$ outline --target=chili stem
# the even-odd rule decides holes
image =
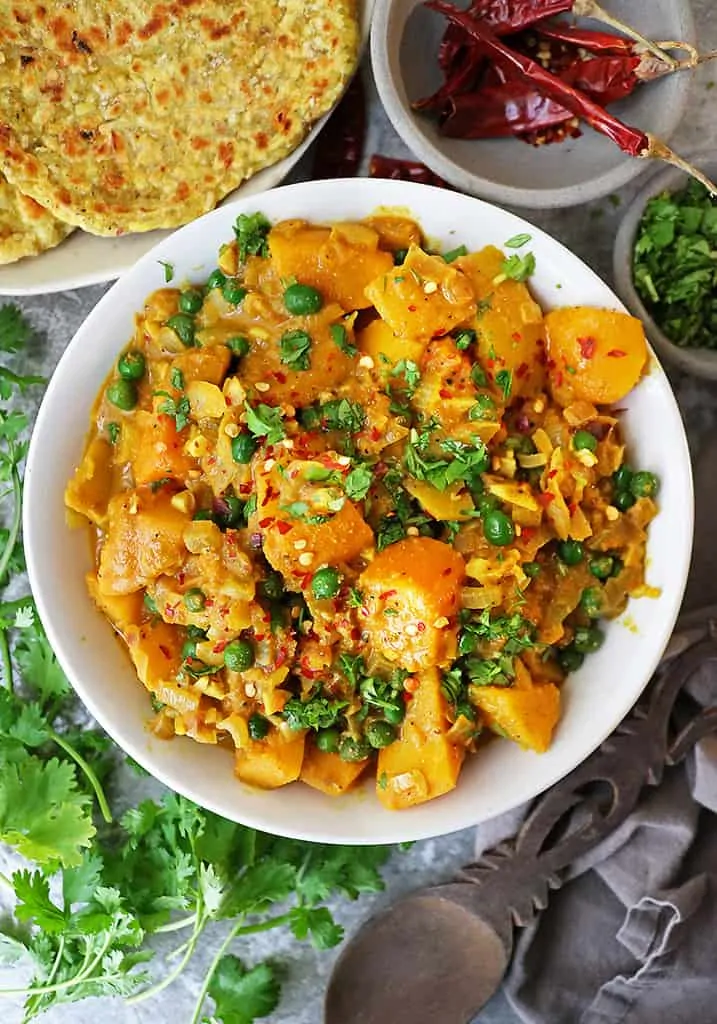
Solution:
[[[575,0],[572,9],[573,15],[585,17],[600,21],[619,31],[638,42],[657,57],[673,67],[677,64],[676,60],[668,53],[662,49],[660,44],[650,41],[635,29],[627,25],[607,12],[594,0]]]
[[[647,151],[638,155],[642,157],[652,157],[668,163],[678,168],[697,180],[708,190],[712,196],[717,196],[717,186],[704,173],[681,157],[663,142],[652,135],[648,135],[649,145]]]

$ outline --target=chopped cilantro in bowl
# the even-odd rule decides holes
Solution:
[[[717,202],[700,183],[690,182],[686,187],[672,192],[665,190],[648,200],[638,225],[632,255],[632,277],[635,290],[658,327],[670,342],[681,347],[717,349]]]

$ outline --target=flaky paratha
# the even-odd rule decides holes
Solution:
[[[354,0],[169,0],[164,4],[137,0],[68,0],[44,4],[35,0],[0,0],[0,170],[24,193],[36,199],[64,221],[100,235],[180,225],[207,211],[250,175],[284,157],[299,144],[309,125],[334,105],[356,63],[359,33]]]
[[[22,194],[0,174],[0,265],[11,263],[24,257],[38,254],[59,244],[74,228],[58,220],[51,214],[32,199]]]

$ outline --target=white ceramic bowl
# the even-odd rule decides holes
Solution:
[[[90,550],[85,531],[67,529],[62,492],[79,459],[95,396],[132,331],[134,314],[150,291],[163,284],[162,259],[175,265],[177,278],[203,279],[215,265],[218,246],[230,237],[237,213],[261,210],[272,220],[296,217],[319,221],[360,218],[383,206],[410,208],[428,235],[450,248],[464,242],[472,250],[528,231],[538,264],[531,288],[544,307],[582,303],[615,308],[621,303],[590,269],[551,237],[510,213],[454,192],[395,181],[362,179],[312,182],[288,186],[221,208],[178,231],[136,264],[99,302],[67,349],[52,377],[36,422],[26,469],[24,531],[29,576],[41,618],[62,666],[89,711],[122,748],[165,784],[224,816],[273,833],[335,843],[388,843],[443,834],[488,819],[533,797],[573,769],[617,726],[647,683],[668,640],[680,605],[690,558],[692,531],[692,487],[689,456],[679,412],[664,373],[654,360],[646,377],[624,403],[623,421],[633,463],[659,473],[661,513],[650,528],[648,579],[663,592],[659,599],[632,600],[624,617],[608,627],[605,645],[565,684],[563,717],[550,750],[541,757],[500,739],[467,761],[455,792],[399,814],[382,809],[368,784],[345,798],[333,799],[299,783],[273,792],[252,791],[234,779],[229,753],[185,739],[159,741],[147,730],[148,698],[109,625],[95,609],[85,589],[84,572],[90,568]]]
[[[417,158],[459,190],[504,204],[537,208],[553,208],[579,204],[610,194],[647,169],[649,161],[628,157],[607,139],[582,124],[583,136],[556,144],[536,148],[516,139],[484,140],[451,139],[440,135],[435,119],[411,109],[410,103],[433,93],[443,81],[437,62],[438,44],[447,22],[442,16],[423,7],[423,0],[377,0],[371,32],[371,60],[379,95],[394,128]],[[622,119],[665,140],[675,131],[685,114],[690,84],[690,73],[672,75],[639,88],[630,98],[610,106],[610,111]],[[656,40],[695,41],[695,29],[688,0],[610,0],[605,5],[610,13]],[[586,20],[585,26],[599,29],[605,26]]]
[[[712,349],[680,346],[667,337],[653,319],[643,303],[635,288],[633,278],[633,251],[640,223],[647,203],[662,192],[678,192],[687,185],[689,179],[686,173],[671,167],[652,175],[625,211],[615,241],[613,252],[613,271],[617,291],[632,314],[640,318],[643,322],[650,341],[662,358],[688,373],[710,380],[717,380],[717,350]],[[710,180],[717,181],[717,159],[708,155],[690,156],[690,162],[701,168]]]

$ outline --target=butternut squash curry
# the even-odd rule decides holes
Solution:
[[[621,312],[579,307],[542,312],[525,283],[536,263],[524,235],[507,241],[511,256],[499,250],[430,252],[417,222],[388,214],[329,226],[289,220],[272,226],[259,214],[241,216],[207,283],[162,288],[149,296],[134,333],[95,405],[86,452],[66,492],[67,506],[91,522],[97,566],[86,580],[93,599],[121,637],[153,704],[153,729],[160,737],[185,736],[232,750],[238,779],[269,789],[298,780],[330,794],[342,794],[370,771],[382,804],[396,810],[437,797],[455,787],[464,757],[495,732],[535,751],[546,751],[560,716],[560,684],[604,640],[599,622],[623,612],[629,595],[644,595],[645,531],[655,512],[656,476],[627,466],[615,405],[636,385],[647,362],[642,324]]]

